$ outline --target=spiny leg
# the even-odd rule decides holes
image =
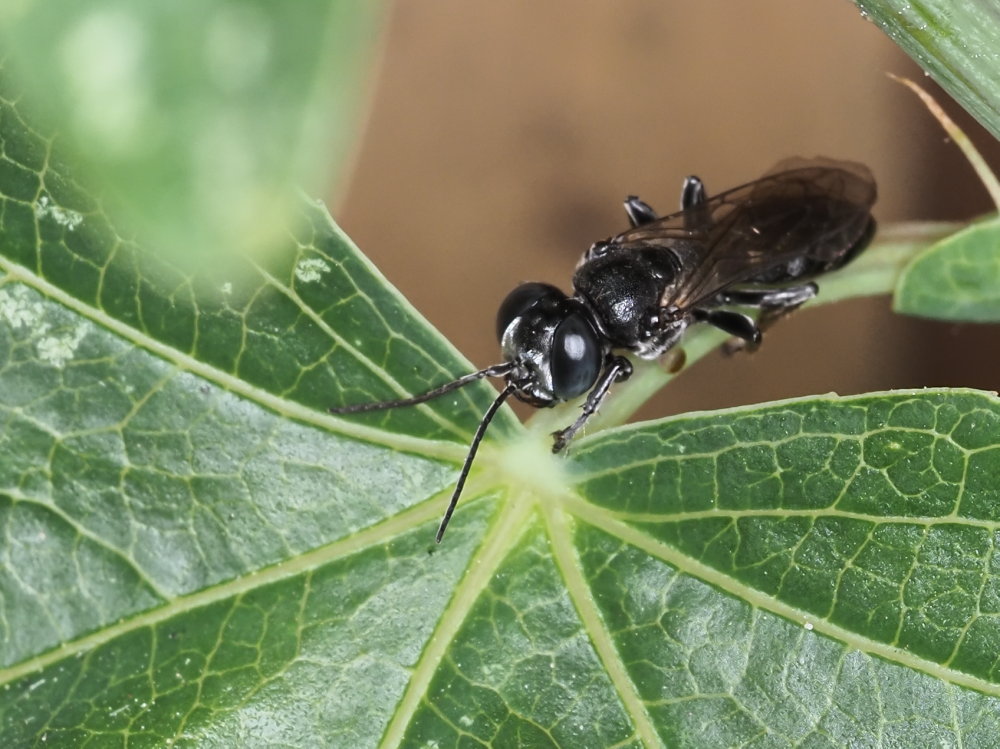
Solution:
[[[626,380],[631,376],[633,369],[631,362],[624,357],[616,356],[611,359],[598,381],[590,391],[582,408],[582,413],[573,424],[568,427],[553,433],[554,441],[552,452],[557,453],[563,450],[592,415],[596,412],[607,395],[612,384]]]
[[[790,306],[794,309],[818,294],[818,286],[811,282],[797,286],[778,288],[757,288],[733,289],[722,292],[716,297],[717,303],[725,305],[757,307],[761,308],[780,307],[786,307]]]

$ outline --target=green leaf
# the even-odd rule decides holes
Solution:
[[[997,59],[1000,46],[1000,26],[996,22],[996,6],[992,0],[918,0],[854,0],[864,15],[869,17],[967,110],[996,136],[1000,138],[1000,66]]]
[[[906,268],[895,290],[894,307],[897,312],[941,319],[976,322],[1000,322],[1000,221],[994,218],[968,227],[941,241],[923,253]]]
[[[191,274],[141,249],[110,221],[101,202],[86,194],[8,87],[0,100],[0,677],[0,746],[641,746],[990,744],[1000,732],[1000,592],[995,546],[1000,536],[1000,401],[974,391],[923,390],[844,398],[813,398],[597,431],[575,444],[569,460],[550,455],[544,428],[521,429],[506,410],[494,422],[444,544],[433,544],[434,530],[491,390],[483,382],[415,408],[334,419],[325,408],[425,390],[471,367],[398,296],[315,204],[304,203],[280,253]],[[569,422],[573,407],[551,412]]]
[[[33,121],[58,126],[61,149],[81,168],[87,182],[100,185],[118,225],[125,226],[162,252],[198,259],[225,251],[266,252],[274,248],[296,206],[296,189],[303,184],[316,188],[327,184],[331,168],[345,163],[359,122],[362,72],[370,57],[382,3],[335,0],[277,3],[260,0],[173,0],[168,3],[123,3],[116,0],[48,0],[43,3],[12,1],[0,6],[0,32],[7,71],[23,83],[17,98],[34,109]]]

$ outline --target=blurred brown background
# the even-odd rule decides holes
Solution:
[[[412,303],[480,368],[499,360],[493,330],[496,307],[508,291],[521,280],[546,280],[568,290],[574,263],[592,242],[626,227],[621,198],[637,193],[664,212],[675,209],[682,177],[695,172],[707,182],[710,194],[755,178],[784,157],[824,155],[868,163],[879,181],[878,217],[883,224],[902,220],[963,219],[991,210],[987,196],[959,153],[912,94],[887,78],[886,71],[931,81],[847,0],[801,0],[670,2],[663,0],[504,2],[398,0],[391,9],[380,67],[376,68],[369,120],[347,188],[333,205],[336,219]],[[799,313],[775,328],[755,356],[709,357],[668,387],[644,415],[660,415],[832,391],[847,394],[879,389],[940,385],[997,388],[997,327],[936,323],[893,316],[887,298],[849,302]],[[994,165],[1000,163],[996,142],[967,117],[957,117]]]

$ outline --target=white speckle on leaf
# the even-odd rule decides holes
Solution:
[[[232,282],[227,282],[222,285],[221,290],[222,294],[227,295],[231,295],[233,288]]]
[[[473,723],[473,719],[467,715],[462,715],[459,720],[460,724],[466,727],[470,727]]]
[[[814,627],[813,623],[808,621],[804,623],[804,628],[809,631],[812,631]]]
[[[8,288],[0,288],[0,319],[7,324],[10,328],[17,329],[24,327],[35,328],[43,315],[43,309],[41,305],[28,299],[27,293],[24,287],[18,286],[12,289]]]
[[[72,27],[60,45],[60,57],[69,85],[75,123],[86,135],[96,139],[95,149],[104,148],[121,155],[146,144],[143,140],[144,124],[149,108],[149,92],[153,89],[146,81],[146,62],[148,58],[148,37],[137,15],[123,8],[106,9],[82,15],[82,20]]]
[[[52,202],[48,196],[42,195],[33,205],[35,217],[40,220],[47,217],[64,226],[71,231],[75,230],[82,222],[84,217],[79,212],[61,207]]]
[[[37,353],[40,359],[56,367],[60,367],[72,358],[80,342],[86,333],[86,327],[81,324],[71,334],[46,336],[39,339],[37,346]]]
[[[330,266],[322,259],[318,258],[304,258],[297,263],[295,269],[295,275],[298,280],[304,283],[308,283],[317,281],[321,279],[322,275],[330,270]]]

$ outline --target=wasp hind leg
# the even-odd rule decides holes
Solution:
[[[769,308],[789,308],[793,310],[818,294],[818,286],[814,283],[807,283],[797,286],[767,289],[735,289],[726,291],[719,294],[716,299],[719,304],[737,306],[756,307],[764,309]]]

